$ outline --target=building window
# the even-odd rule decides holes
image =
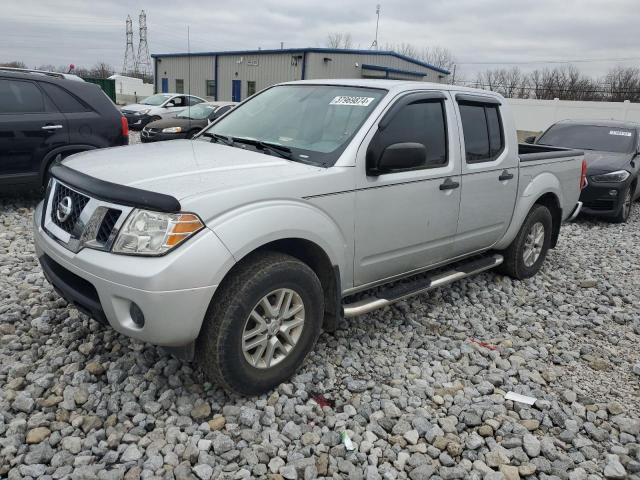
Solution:
[[[247,96],[250,96],[255,94],[256,92],[256,82],[254,81],[247,81]]]
[[[184,93],[184,80],[182,79],[176,79],[176,83],[175,93]]]
[[[206,96],[209,97],[216,97],[216,85],[215,80],[206,80]]]

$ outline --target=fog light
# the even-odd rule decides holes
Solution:
[[[130,315],[134,323],[138,328],[142,328],[145,324],[145,320],[144,315],[142,311],[138,306],[138,305],[132,302],[130,308]]]
[[[614,189],[613,189],[608,192],[610,196],[615,197],[618,195],[618,191]]]

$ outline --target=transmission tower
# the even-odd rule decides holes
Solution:
[[[142,10],[139,16],[139,43],[136,64],[136,72],[146,77],[150,77],[152,73],[151,59],[149,53],[147,39],[147,33],[146,14],[144,10]]]
[[[136,67],[136,59],[133,44],[133,30],[131,17],[128,14],[126,22],[126,47],[122,71],[122,75],[128,75],[135,71]]]

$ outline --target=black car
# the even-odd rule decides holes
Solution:
[[[587,164],[587,185],[581,193],[580,200],[583,204],[582,213],[606,217],[616,222],[626,222],[630,215],[632,202],[640,197],[640,188],[638,188],[638,180],[640,165],[640,146],[639,142],[640,124],[631,122],[600,120],[565,120],[553,124],[539,138],[529,137],[525,141],[529,143],[579,149],[584,151]]]
[[[126,120],[115,105],[97,85],[79,80],[66,79],[64,74],[26,70],[22,71],[0,68],[0,191],[3,185],[42,186],[47,176],[48,169],[53,162],[75,153],[94,149],[128,144],[128,126]]]
[[[204,102],[180,111],[175,117],[153,121],[143,128],[141,135],[141,139],[142,143],[169,140],[191,138],[210,123],[223,115],[236,105],[232,103]]]

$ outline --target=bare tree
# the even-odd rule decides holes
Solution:
[[[632,102],[636,102],[640,101],[640,69],[636,67],[626,67],[618,66],[611,69],[603,79],[602,82],[610,101],[623,101],[628,100]]]
[[[437,67],[450,71],[453,69],[455,62],[455,58],[452,52],[445,47],[437,46],[424,48],[418,55],[418,58]]]
[[[102,79],[110,77],[115,72],[114,68],[110,65],[104,62],[98,62],[90,71],[90,73],[93,78],[100,78]]]
[[[326,44],[328,48],[341,49],[348,49],[352,48],[353,43],[351,34],[347,32],[347,33],[339,33],[332,33],[327,36]]]
[[[17,68],[27,68],[25,63],[21,61],[10,61],[8,62],[0,63],[0,66],[4,67]]]

